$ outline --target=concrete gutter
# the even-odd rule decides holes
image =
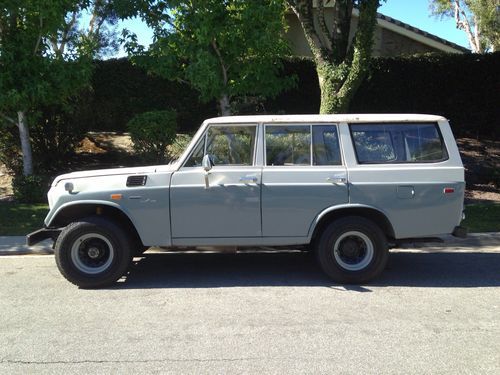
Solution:
[[[454,250],[473,251],[479,247],[500,247],[500,232],[493,232],[491,233],[477,233],[469,234],[467,238],[463,239],[456,238],[452,236],[443,236],[444,243],[422,243],[408,244],[403,247],[405,249],[418,249],[422,251],[446,251],[447,248],[453,248]],[[46,240],[30,247],[26,246],[26,240],[25,236],[0,236],[0,256],[11,255],[49,255],[53,254],[52,244],[52,240]]]

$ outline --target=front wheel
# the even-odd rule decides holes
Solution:
[[[362,217],[351,216],[333,221],[327,226],[321,235],[317,243],[316,252],[319,263],[325,273],[336,282],[345,283],[362,283],[371,280],[379,275],[385,267],[388,259],[388,249],[386,237],[380,228],[370,220]]]
[[[132,242],[126,232],[113,222],[101,217],[90,217],[70,224],[63,230],[56,241],[55,250],[56,263],[63,276],[72,283],[83,288],[92,288],[105,286],[113,283],[125,273],[132,259]]]

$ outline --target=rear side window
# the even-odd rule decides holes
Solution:
[[[350,130],[358,162],[361,164],[378,163],[420,163],[439,162],[447,159],[448,155],[441,135],[437,124],[433,123],[419,123],[417,124],[350,124]]]
[[[336,125],[266,125],[265,131],[266,153],[266,165],[271,166],[329,165],[341,165],[341,160],[339,142]]]

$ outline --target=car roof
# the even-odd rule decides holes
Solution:
[[[260,123],[318,123],[327,122],[338,123],[342,122],[357,123],[372,123],[395,122],[399,123],[422,122],[428,122],[447,121],[444,117],[435,115],[419,114],[328,114],[324,115],[316,114],[308,114],[304,115],[264,115],[242,116],[229,116],[212,118],[205,120],[205,123],[217,124],[218,123],[224,124],[225,123],[237,124]]]

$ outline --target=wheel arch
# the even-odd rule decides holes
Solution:
[[[134,223],[130,217],[119,205],[104,201],[87,201],[83,202],[74,202],[63,205],[56,210],[53,215],[49,215],[46,219],[45,223],[47,227],[55,227],[62,228],[73,222],[88,216],[96,216],[109,219],[121,226],[139,242],[142,246],[143,242],[142,239]]]
[[[351,216],[360,216],[370,220],[380,227],[388,239],[395,239],[395,234],[394,229],[386,214],[382,211],[374,207],[365,205],[340,205],[333,207],[327,208],[318,215],[313,222],[309,231],[310,242],[314,242],[318,236],[327,225],[333,221],[342,217]]]

